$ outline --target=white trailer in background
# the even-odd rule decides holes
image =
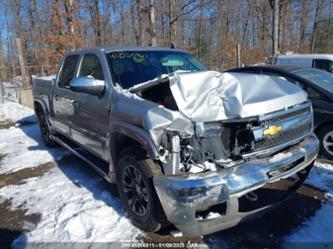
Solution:
[[[301,66],[317,68],[325,70],[329,72],[333,73],[333,54],[293,54],[289,55],[279,55],[276,60],[274,64],[282,64],[297,65]]]

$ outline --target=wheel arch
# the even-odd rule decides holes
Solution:
[[[46,107],[45,103],[42,102],[44,101],[37,99],[35,99],[34,102],[34,109],[37,115],[40,110],[47,116],[49,113],[47,108]],[[37,109],[40,108],[42,109]]]
[[[142,129],[138,127],[130,127],[133,125],[127,125],[113,125],[110,136],[110,156],[112,161],[115,168],[117,167],[117,163],[119,159],[120,154],[126,147],[133,146],[138,147],[143,149],[151,159],[156,160],[158,155],[156,147],[148,134]]]
[[[333,125],[333,121],[332,120],[328,120],[328,121],[323,122],[318,125],[314,130],[314,131],[317,136],[320,131],[321,130],[325,127],[329,125]]]

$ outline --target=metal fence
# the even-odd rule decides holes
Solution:
[[[16,92],[16,98],[19,99],[19,92],[23,85],[21,75],[21,70],[19,66],[12,66],[10,67],[0,68],[0,103],[4,103],[5,96],[6,92],[5,89],[4,84],[6,85],[6,89],[10,88],[12,92],[13,91]],[[52,75],[56,73],[58,69],[58,65],[56,66],[41,66],[27,65],[29,66],[24,66],[29,81],[31,85],[31,82],[32,76],[47,76]]]

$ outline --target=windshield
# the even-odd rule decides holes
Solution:
[[[312,82],[320,87],[329,91],[333,93],[333,74],[325,71],[317,70],[306,69],[304,70],[299,70],[294,72],[295,74],[304,78]]]
[[[135,85],[146,81],[151,80],[164,74],[169,74],[178,70],[193,71],[203,71],[207,69],[196,59],[191,55],[183,52],[171,51],[124,51],[120,52],[112,52],[108,54],[111,64],[111,68],[115,82],[119,84],[122,88],[127,89]]]

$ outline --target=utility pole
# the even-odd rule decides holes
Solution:
[[[16,38],[17,51],[18,53],[19,63],[21,71],[21,75],[23,84],[23,88],[24,90],[28,90],[30,89],[28,80],[24,64],[23,53],[22,51],[21,40],[20,38]]]
[[[20,38],[16,38],[16,42],[18,55],[21,72],[21,74],[23,85],[23,90],[20,91],[20,100],[21,104],[30,108],[33,108],[33,98],[32,91],[30,87],[29,82],[26,71],[25,69],[23,56],[21,42]]]
[[[0,82],[0,104],[4,104],[4,98],[5,92],[4,91],[3,82]]]
[[[279,51],[279,43],[278,45],[279,39],[279,0],[273,0],[273,56],[275,57],[278,55]]]

